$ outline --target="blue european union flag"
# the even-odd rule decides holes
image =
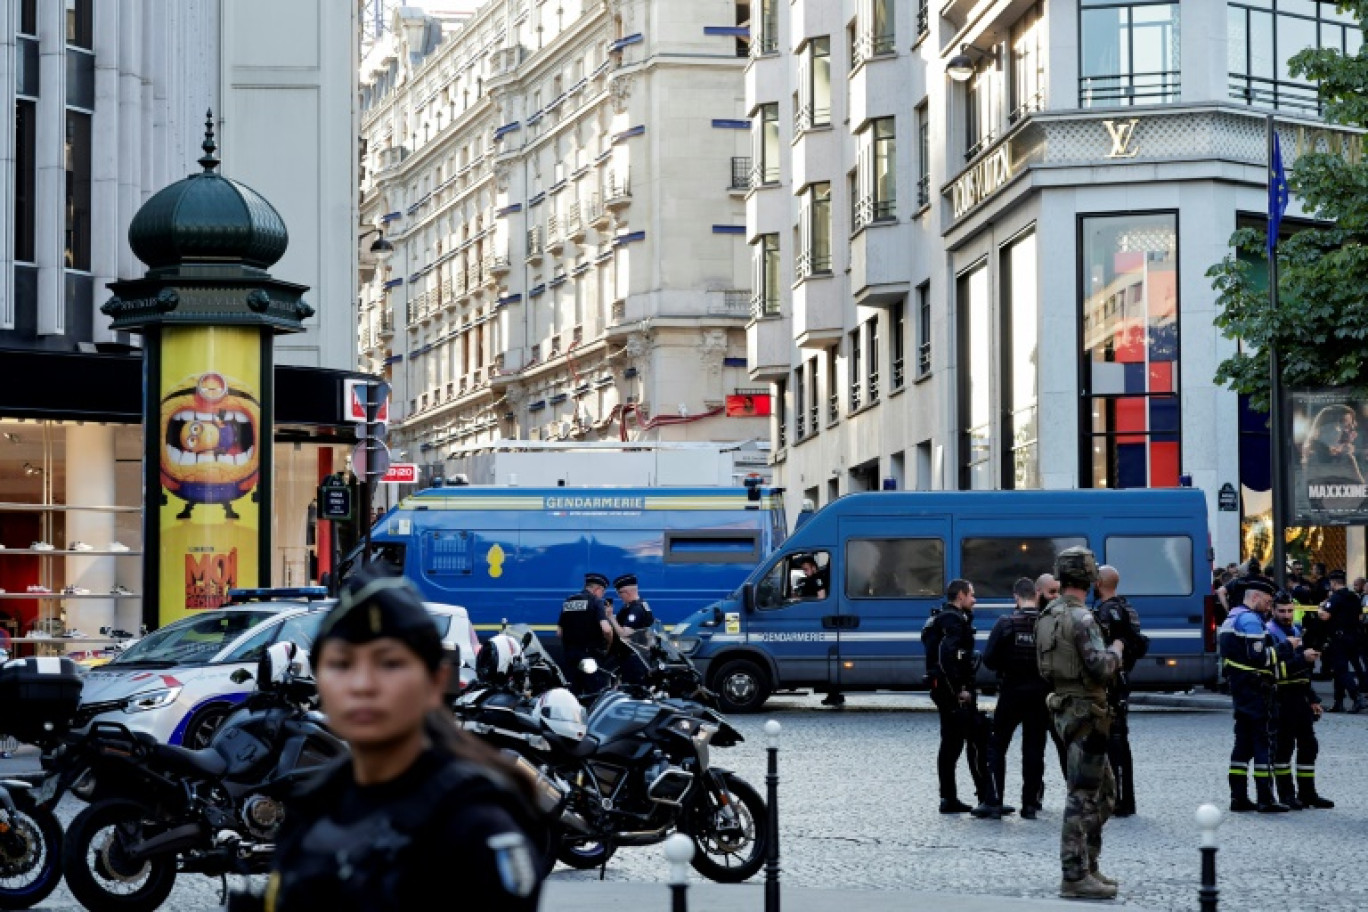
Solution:
[[[1272,151],[1270,165],[1268,188],[1268,226],[1267,249],[1271,259],[1275,254],[1281,221],[1289,203],[1289,192],[1281,152],[1279,138],[1275,130],[1272,137]]]

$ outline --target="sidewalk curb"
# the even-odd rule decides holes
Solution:
[[[1128,699],[1129,705],[1212,711],[1225,711],[1231,708],[1230,696],[1215,693],[1203,694],[1153,693],[1132,693]]]

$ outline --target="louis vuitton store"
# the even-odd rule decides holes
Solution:
[[[1228,254],[1227,241],[1236,227],[1266,222],[1266,118],[1244,107],[1166,105],[1161,109],[1131,108],[1122,115],[1089,111],[1035,114],[978,155],[944,188],[952,350],[956,365],[957,480],[947,464],[945,474],[961,488],[1166,487],[1189,483],[1212,494],[1212,536],[1218,564],[1271,548],[1271,538],[1259,535],[1260,519],[1270,510],[1268,436],[1262,414],[1252,413],[1237,394],[1212,382],[1218,364],[1235,349],[1214,325],[1218,303],[1206,271]],[[1279,113],[1276,126],[1289,169],[1307,148],[1359,157],[1362,138]],[[1318,552],[1361,574],[1362,529],[1320,530]]]

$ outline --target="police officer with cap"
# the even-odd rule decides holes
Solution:
[[[579,665],[585,658],[593,658],[597,664],[603,665],[614,640],[614,632],[604,597],[608,584],[608,578],[599,572],[585,573],[584,589],[564,601],[557,623],[557,632],[568,669],[571,688],[578,695],[596,692],[605,686],[599,675],[586,675]]]
[[[1036,625],[1036,645],[1039,670],[1055,691],[1046,699],[1056,728],[1066,748],[1068,793],[1061,830],[1061,897],[1072,899],[1114,899],[1119,884],[1099,870],[1103,826],[1112,814],[1117,788],[1106,754],[1111,718],[1106,692],[1122,666],[1124,645],[1119,639],[1105,645],[1097,620],[1083,602],[1099,576],[1094,554],[1087,548],[1071,547],[1057,555],[1054,571],[1062,593],[1046,607]]]
[[[528,778],[489,747],[456,727],[443,702],[450,670],[436,626],[414,587],[401,577],[385,576],[371,566],[348,577],[338,602],[324,619],[310,656],[322,705],[336,734],[349,742],[350,755],[322,772],[319,781],[289,801],[264,895],[235,894],[229,910],[364,912],[425,908],[455,882],[473,908],[536,910],[545,867],[540,848],[550,842]]]
[[[1235,738],[1229,766],[1230,811],[1287,812],[1289,807],[1275,800],[1272,761],[1274,750],[1274,691],[1278,661],[1274,642],[1266,627],[1275,594],[1274,586],[1252,578],[1245,585],[1242,603],[1233,608],[1218,630],[1218,647],[1233,703]],[[1248,766],[1253,760],[1257,803],[1250,802],[1247,790]]]
[[[637,577],[632,574],[623,574],[614,579],[613,586],[625,604],[615,613],[609,600],[607,608],[607,616],[617,638],[611,653],[623,681],[630,684],[643,683],[648,669],[627,642],[637,630],[648,629],[656,622],[648,604],[640,598]]]

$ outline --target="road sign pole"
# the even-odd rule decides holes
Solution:
[[[378,462],[377,418],[379,405],[380,387],[376,382],[370,381],[365,385],[366,393],[366,427],[365,458],[361,520],[363,528],[363,537],[362,566],[366,566],[370,563],[371,541],[371,519],[374,484]]]

